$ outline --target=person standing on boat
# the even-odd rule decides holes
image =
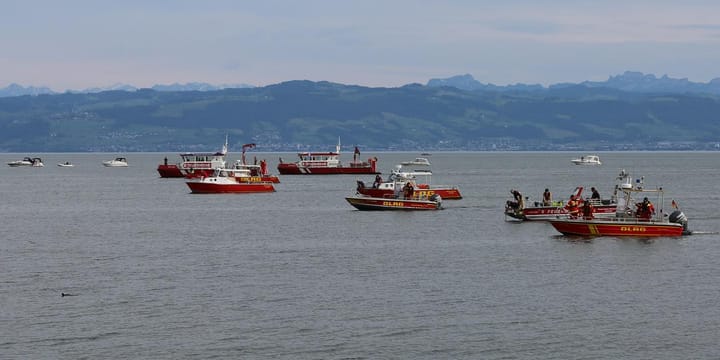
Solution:
[[[376,174],[375,180],[373,184],[373,188],[378,188],[379,186],[382,182],[382,178],[380,174],[378,174],[377,176]]]
[[[601,198],[599,193],[596,188],[592,187],[591,188],[591,193],[592,191],[591,199],[595,199],[600,200]]]
[[[519,210],[524,208],[523,196],[522,195],[518,190],[512,188],[511,193],[514,198],[514,207]]]
[[[414,191],[414,188],[410,181],[407,181],[403,189],[405,199],[412,199]]]
[[[543,196],[543,206],[552,206],[552,195],[548,188],[547,187],[544,191]]]
[[[582,210],[583,218],[586,220],[590,220],[594,218],[593,214],[594,210],[593,206],[589,200],[587,198],[583,205]]]

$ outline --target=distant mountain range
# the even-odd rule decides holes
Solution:
[[[230,84],[214,85],[206,83],[193,82],[182,84],[176,83],[168,85],[153,85],[150,89],[157,91],[213,91],[232,88],[251,88],[255,86],[244,84]],[[29,95],[54,94],[60,94],[47,87],[41,87],[29,86],[25,87],[21,85],[13,83],[4,88],[0,88],[0,97],[7,97]],[[131,85],[118,83],[107,87],[95,88],[90,88],[82,90],[66,90],[67,93],[97,93],[105,91],[136,91],[141,89]]]
[[[50,88],[44,87],[38,87],[32,86],[24,87],[18,84],[13,83],[4,88],[0,88],[0,97],[9,97],[29,95],[51,94],[55,93]]]
[[[715,78],[707,83],[692,82],[685,78],[679,79],[671,78],[666,75],[658,78],[654,75],[637,72],[627,71],[621,75],[611,76],[605,81],[586,81],[579,83],[560,83],[552,85],[546,88],[537,84],[518,84],[503,86],[481,83],[468,74],[441,79],[432,79],[428,81],[427,86],[435,87],[448,86],[471,91],[479,90],[490,91],[540,91],[558,88],[573,87],[579,85],[590,88],[604,88],[621,90],[627,92],[650,93],[667,93],[672,94],[693,93],[720,94],[720,78]]]
[[[537,84],[528,84],[496,85],[488,83],[482,83],[469,74],[453,76],[448,78],[432,79],[427,82],[426,87],[454,87],[462,90],[477,91],[516,92],[535,92],[561,88],[580,86],[591,88],[605,88],[638,93],[658,93],[681,94],[685,93],[710,94],[720,95],[720,78],[715,78],[707,83],[692,82],[685,78],[680,79],[672,78],[665,75],[659,78],[652,74],[646,74],[639,72],[627,71],[620,75],[611,76],[605,81],[585,81],[578,83],[557,83],[547,87]],[[253,85],[245,84],[227,84],[215,85],[198,82],[193,82],[182,84],[176,83],[168,85],[155,85],[149,88],[156,91],[213,91],[238,88],[253,88]],[[13,83],[4,88],[0,88],[0,97],[7,97],[28,95],[59,94],[47,87],[24,86]],[[119,83],[106,87],[77,90],[67,90],[64,92],[75,93],[97,93],[105,91],[136,91],[141,89],[131,85]]]

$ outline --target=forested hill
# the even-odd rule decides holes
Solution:
[[[256,142],[260,151],[296,150],[299,145],[331,147],[340,137],[344,145],[379,150],[461,150],[615,149],[712,148],[720,141],[720,97],[700,94],[648,94],[580,85],[525,91],[463,90],[453,87],[432,87],[415,84],[397,88],[374,88],[323,82],[292,81],[264,87],[210,91],[161,92],[152,90],[110,91],[88,94],[60,94],[0,98],[0,152],[104,151],[184,151],[217,150],[227,133],[232,141],[231,150],[238,150],[243,143]]]

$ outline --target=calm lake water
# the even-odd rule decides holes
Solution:
[[[567,197],[576,186],[597,187],[603,195],[609,195],[621,168],[645,179],[646,186],[664,186],[667,204],[674,198],[690,220],[690,230],[720,232],[720,213],[712,208],[719,201],[720,152],[601,153],[602,167],[576,167],[569,162],[581,153],[432,153],[434,183],[458,185],[465,199],[444,202],[445,210],[433,212],[359,212],[343,200],[354,192],[356,178],[371,182],[373,176],[282,176],[275,193],[244,195],[192,195],[182,179],[159,179],[155,169],[165,155],[173,162],[178,154],[0,154],[0,215],[3,219],[0,246],[0,357],[4,359],[85,358],[181,359],[212,358],[335,359],[702,359],[719,357],[720,311],[720,236],[715,234],[670,238],[567,238],[545,223],[507,223],[501,211],[512,187],[537,200],[546,186],[558,197]],[[363,153],[361,157],[378,156],[383,173],[399,162],[417,157],[415,153]],[[4,163],[29,155],[43,157],[46,168],[10,168]],[[130,168],[103,168],[101,161],[127,155]],[[287,162],[294,154],[250,154],[267,159],[273,169],[281,155]],[[59,168],[56,162],[75,162],[75,168]]]

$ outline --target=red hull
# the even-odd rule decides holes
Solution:
[[[308,175],[320,175],[343,174],[379,174],[373,166],[360,166],[338,167],[298,167],[298,165],[294,163],[280,163],[277,168],[279,173],[282,175],[297,175],[301,174]]]
[[[646,237],[675,237],[683,235],[683,228],[682,224],[633,221],[613,221],[591,220],[577,220],[568,219],[564,220],[551,220],[550,222],[554,228],[564,235],[603,236],[623,236]]]
[[[393,199],[366,197],[347,197],[346,199],[351,205],[360,210],[436,210],[440,209],[440,203],[433,201],[415,200]]]
[[[213,183],[195,182],[189,181],[191,182],[186,182],[192,193],[201,193],[205,194],[218,193],[259,193],[274,192],[275,190],[272,183],[260,182],[254,182],[231,184],[221,184]]]
[[[161,178],[180,178],[184,177],[184,176],[180,170],[177,165],[172,164],[168,165],[160,164],[157,169],[158,172]]]
[[[429,197],[435,194],[439,195],[444,200],[454,200],[463,199],[458,189],[452,188],[423,188],[414,189],[414,193],[421,197]],[[380,189],[369,187],[357,188],[357,190],[360,194],[372,197],[385,198],[393,198],[395,195],[394,190],[386,189]]]
[[[266,182],[276,183],[280,183],[280,181],[278,177],[273,175],[265,175],[261,177],[261,181]]]

